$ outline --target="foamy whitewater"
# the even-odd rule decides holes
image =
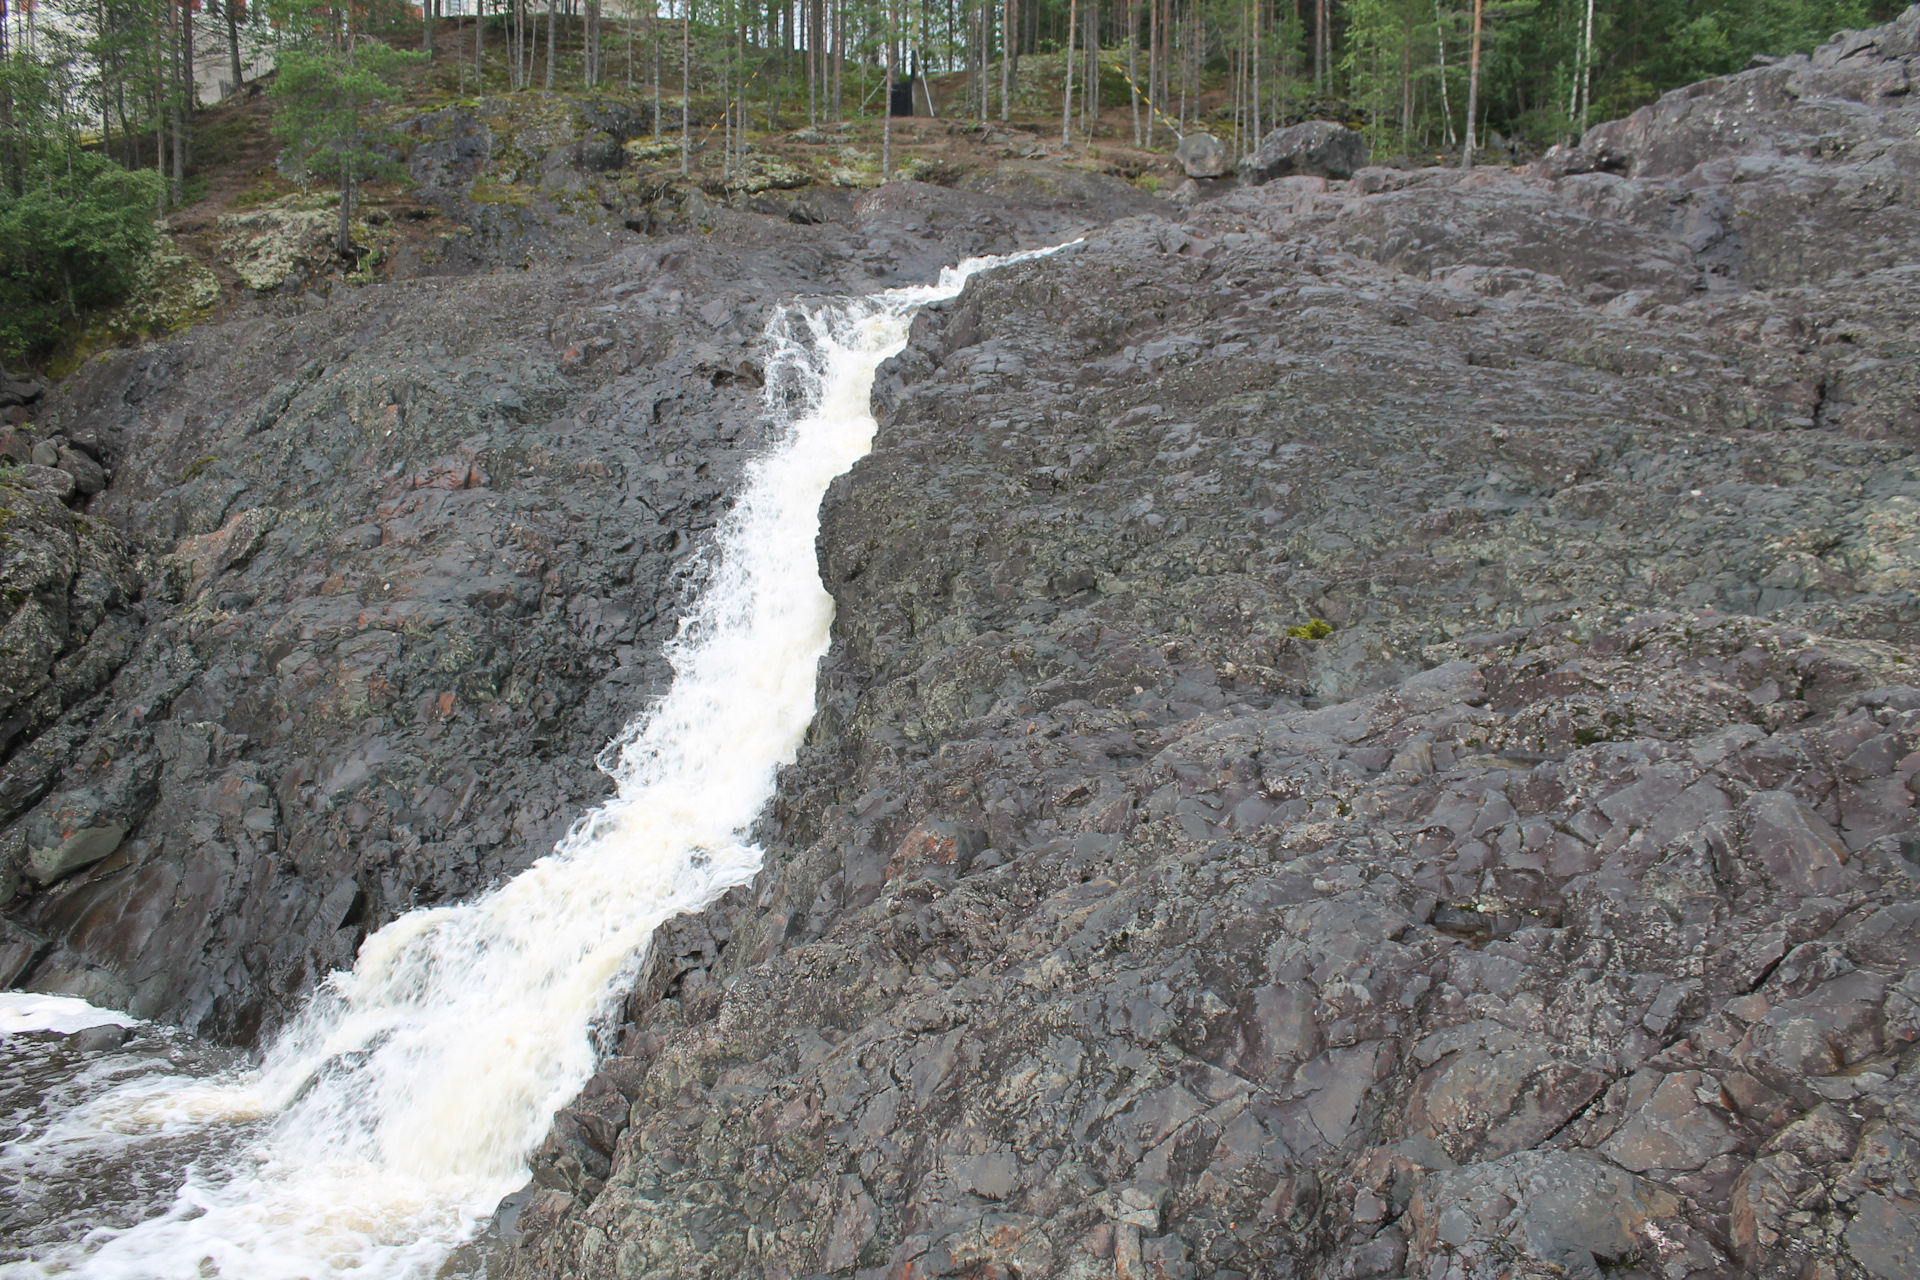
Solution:
[[[126,1231],[101,1231],[6,1273],[132,1279],[217,1276],[240,1280],[429,1276],[528,1176],[526,1157],[594,1068],[593,1027],[608,1014],[658,924],[754,877],[762,854],[744,840],[813,717],[817,663],[827,650],[834,605],[818,579],[815,556],[820,504],[829,483],[869,450],[876,425],[868,407],[875,368],[905,345],[909,315],[922,304],[956,295],[974,272],[1046,251],[950,267],[936,285],[780,310],[767,327],[768,406],[788,423],[785,436],[749,469],[740,499],[720,530],[713,578],[668,651],[676,676],[669,691],[603,758],[619,792],[523,874],[468,905],[412,912],[366,939],[353,972],[333,974],[252,1071],[204,1080],[162,1073],[115,1083],[6,1155],[22,1172],[101,1161],[174,1134],[254,1125],[259,1132],[215,1168],[190,1167],[169,1211]]]
[[[133,1027],[138,1021],[121,1012],[97,1008],[76,997],[46,995],[16,991],[0,991],[0,1034],[16,1034],[39,1031],[70,1033],[101,1026]]]

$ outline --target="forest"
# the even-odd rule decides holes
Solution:
[[[1164,152],[1188,131],[1209,130],[1238,153],[1272,128],[1307,118],[1339,119],[1366,132],[1377,159],[1417,164],[1460,160],[1471,120],[1483,163],[1533,155],[1684,83],[1740,69],[1755,57],[1809,49],[1835,30],[1887,19],[1898,0],[657,0],[427,0],[427,9],[387,0],[0,0],[0,357],[42,348],[65,321],[125,294],[154,239],[154,219],[194,199],[196,119],[207,103],[271,80],[284,169],[340,187],[342,238],[356,183],[400,177],[381,141],[383,121],[408,102],[476,94],[558,90],[622,95],[650,112],[654,135],[692,140],[693,129],[721,121],[729,142],[804,125],[876,119],[886,101],[901,111],[981,120],[1051,121],[1066,146],[1102,139]]]

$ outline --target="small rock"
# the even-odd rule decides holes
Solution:
[[[72,449],[61,448],[56,451],[56,466],[74,477],[75,490],[84,495],[91,496],[105,490],[107,479],[104,469],[93,458]]]
[[[1155,1232],[1159,1231],[1169,1192],[1164,1185],[1147,1182],[1128,1182],[1110,1188],[1099,1196],[1097,1202],[1103,1214],[1111,1220]]]
[[[110,1051],[123,1047],[131,1034],[128,1028],[111,1024],[88,1028],[72,1034],[67,1043],[82,1052],[93,1053]]]

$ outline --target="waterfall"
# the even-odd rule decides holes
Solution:
[[[112,1084],[6,1154],[16,1169],[108,1167],[130,1149],[183,1135],[242,1132],[245,1139],[204,1146],[166,1211],[126,1230],[100,1230],[6,1273],[131,1279],[217,1276],[245,1280],[428,1277],[528,1176],[526,1158],[595,1067],[592,1029],[610,1013],[660,922],[703,907],[759,870],[761,853],[745,840],[813,716],[817,665],[828,648],[833,609],[814,562],[820,504],[829,483],[869,450],[876,425],[868,406],[876,367],[904,346],[910,314],[924,303],[956,295],[974,272],[1051,249],[949,267],[937,284],[778,310],[766,327],[767,404],[786,430],[747,471],[739,499],[719,531],[712,579],[667,650],[675,676],[668,692],[602,756],[618,792],[522,874],[466,905],[413,911],[366,939],[352,971],[332,974],[253,1068],[206,1078],[161,1071]]]

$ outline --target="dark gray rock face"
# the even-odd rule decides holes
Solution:
[[[0,408],[29,404],[38,399],[45,391],[45,386],[36,380],[16,378],[6,372],[4,368],[0,368]]]
[[[917,186],[827,207],[814,225],[724,210],[712,235],[649,239],[583,262],[265,302],[229,323],[95,360],[35,405],[36,431],[0,435],[0,449],[23,462],[0,481],[0,824],[0,982],[72,993],[228,1041],[249,1043],[395,913],[486,887],[540,855],[605,790],[594,757],[667,678],[660,648],[702,575],[705,538],[724,512],[742,464],[766,443],[756,342],[768,307],[797,293],[856,291],[927,276],[947,261],[1054,240],[1115,213],[1093,198],[1068,212]]]
[[[1346,180],[1366,164],[1368,149],[1364,136],[1335,122],[1312,121],[1271,131],[1240,164],[1239,171],[1243,185],[1260,185],[1280,177],[1301,176]],[[1202,174],[1187,169],[1191,177],[1217,176],[1227,170],[1224,163],[1214,173]]]
[[[1507,1277],[1907,1275],[1920,1229],[1920,836],[1920,473],[1914,272],[1880,256],[1888,221],[1862,190],[1907,191],[1920,105],[1843,93],[1904,72],[1917,9],[1888,31],[1845,38],[1796,71],[1799,96],[1749,106],[1779,67],[1704,86],[1636,135],[1647,156],[1696,147],[1685,168],[1288,177],[1196,207],[1184,222],[1128,218],[1061,256],[988,275],[916,323],[911,347],[880,376],[878,446],[829,496],[820,559],[840,607],[818,724],[765,822],[769,869],[720,908],[662,933],[617,1055],[555,1126],[516,1226],[515,1274],[537,1276]],[[1690,119],[1756,122],[1694,143]],[[1842,118],[1858,145],[1815,147]]]

